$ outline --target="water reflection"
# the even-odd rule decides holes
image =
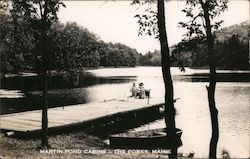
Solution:
[[[245,71],[224,71],[218,70],[218,78],[220,82],[217,83],[216,92],[216,102],[219,113],[220,137],[218,145],[218,157],[221,157],[221,154],[224,149],[228,151],[233,158],[246,158],[250,156],[249,151],[249,139],[250,125],[249,121],[250,115],[250,83],[249,72]],[[195,151],[195,157],[202,158],[208,158],[209,145],[211,134],[210,117],[207,98],[207,92],[206,87],[208,84],[208,70],[188,70],[184,73],[178,72],[178,69],[172,69],[174,85],[175,98],[180,98],[175,105],[177,112],[176,120],[177,126],[183,130],[183,135],[182,137],[183,145],[179,150],[185,154]],[[136,83],[144,82],[146,88],[151,88],[151,97],[164,97],[164,87],[160,68],[151,68],[145,68],[131,69],[113,70],[113,74],[126,75],[133,75],[137,74]],[[118,96],[115,93],[126,94],[128,87],[128,83],[123,84],[106,86],[100,86],[103,92],[101,94],[95,93],[99,90],[97,86],[92,88],[92,94],[96,94],[95,100],[101,98],[103,93],[107,91],[110,98]],[[145,126],[145,128],[164,127],[164,120],[157,121]],[[103,69],[101,70],[93,71],[96,75],[106,77],[110,76],[110,70]]]
[[[164,86],[160,67],[138,67],[136,68],[107,68],[88,71],[90,76],[84,80],[82,79],[78,88],[72,88],[66,83],[60,82],[60,79],[50,81],[49,102],[50,107],[63,106],[73,104],[93,102],[117,98],[122,98],[130,95],[129,89],[130,85],[134,82],[138,83],[143,81],[145,88],[151,88],[151,97],[164,98]],[[249,157],[250,115],[250,71],[226,71],[218,70],[218,83],[216,89],[216,102],[219,112],[220,136],[218,148],[218,157],[222,151],[224,149],[228,150],[232,157]],[[208,85],[208,70],[202,70],[186,69],[186,72],[181,72],[176,68],[172,68],[171,71],[173,75],[175,98],[181,98],[176,103],[177,114],[176,119],[177,126],[183,130],[182,140],[184,145],[179,149],[185,153],[195,151],[195,157],[203,157],[207,158],[209,142],[211,134],[209,110],[208,106],[207,97],[206,85]],[[39,82],[34,77],[26,79],[11,79],[8,81],[2,81],[2,88],[22,90],[26,98],[17,98],[13,99],[1,98],[1,113],[7,113],[23,111],[35,109],[41,109],[41,94]],[[159,125],[164,127],[163,120],[159,120]],[[29,90],[35,89],[34,92]]]
[[[159,67],[138,67],[136,68],[107,68],[91,70],[88,70],[87,74],[81,77],[77,88],[72,87],[72,82],[60,76],[55,76],[49,80],[49,88],[50,90],[48,94],[49,102],[49,107],[68,106],[66,105],[85,103],[99,101],[107,99],[120,98],[130,95],[129,88],[132,82],[142,82],[145,84],[145,88],[151,89],[151,97],[162,97],[164,91],[161,68]],[[23,77],[17,77],[1,79],[1,88],[13,90],[22,90],[20,97],[24,96],[24,98],[5,98],[1,97],[1,114],[17,112],[37,109],[41,109],[42,101],[41,96],[42,94],[41,89],[41,82],[39,78],[35,76],[27,76]],[[171,72],[173,75],[173,81],[176,82],[198,82],[208,82],[208,70],[195,70],[187,68],[185,72],[180,72],[178,68],[171,68]],[[250,75],[249,71],[226,71],[218,70],[218,81],[223,82],[231,82],[235,81],[246,82],[250,82]]]
[[[71,83],[64,79],[60,79],[59,77],[54,77],[50,79],[49,84],[48,99],[48,103],[50,108],[62,106],[66,106],[76,104],[86,103],[98,101],[112,98],[108,96],[106,98],[105,95],[113,94],[111,93],[111,89],[116,90],[111,86],[116,84],[118,85],[135,81],[135,76],[124,76],[102,77],[98,77],[92,74],[89,74],[85,77],[80,79],[79,85],[75,88],[71,86]],[[3,83],[2,88],[7,88],[11,91],[6,90],[1,92],[1,114],[20,112],[31,110],[37,110],[42,108],[42,95],[41,86],[39,82],[41,82],[38,77],[33,76],[31,77],[16,77],[5,79],[1,81]],[[12,98],[14,94],[12,93],[11,89],[21,90],[22,93],[19,93],[19,95]],[[98,91],[94,91],[97,85]],[[109,90],[105,89],[105,86],[109,87]],[[94,97],[102,97],[101,99]],[[120,92],[115,92],[118,94]],[[101,87],[104,86],[104,88]]]
[[[227,150],[233,158],[246,158],[250,156],[249,152],[250,122],[249,124],[250,113],[250,83],[235,82],[235,83],[222,82],[217,84],[216,93],[216,103],[219,113],[220,138],[218,145],[218,157],[221,157],[221,153],[223,149]],[[175,82],[174,85],[175,97],[180,97],[181,99],[176,102],[175,106],[177,110],[176,123],[177,127],[183,130],[182,138],[183,146],[178,150],[186,154],[194,150],[196,158],[207,158],[208,156],[209,145],[211,134],[210,116],[208,107],[206,85],[209,83],[197,82],[188,83],[184,82]],[[163,119],[145,125],[137,130],[159,128],[166,126]]]

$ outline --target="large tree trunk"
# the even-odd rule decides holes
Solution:
[[[176,128],[175,123],[175,112],[173,94],[173,84],[170,69],[170,61],[169,48],[167,38],[165,22],[165,15],[164,0],[158,0],[157,8],[158,10],[158,21],[159,37],[161,49],[161,58],[162,68],[163,78],[165,86],[165,119],[166,127],[168,138],[175,139],[175,132]],[[169,157],[172,158],[177,158],[177,147],[173,145],[172,147],[171,145],[171,153]]]
[[[45,69],[42,74],[43,90],[43,100],[42,117],[42,148],[46,148],[49,147],[48,140],[48,112],[47,114],[48,106],[48,87],[47,76],[47,72]]]
[[[214,39],[211,30],[211,25],[209,15],[209,1],[206,1],[203,6],[205,22],[206,22],[207,45],[208,52],[209,66],[210,70],[209,81],[209,86],[207,87],[208,95],[209,108],[210,112],[211,122],[212,130],[212,134],[210,142],[209,154],[209,158],[211,158],[215,159],[216,157],[217,149],[217,145],[219,137],[218,115],[218,113],[215,102],[215,98],[216,78],[216,68],[215,64],[214,47]]]

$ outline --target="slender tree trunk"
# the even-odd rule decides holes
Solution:
[[[175,121],[175,112],[173,96],[173,84],[170,69],[170,61],[169,48],[168,44],[167,37],[165,22],[165,15],[164,0],[158,0],[157,6],[158,12],[158,23],[159,35],[161,50],[161,58],[162,68],[163,78],[165,86],[165,105],[164,109],[165,113],[165,120],[168,138],[173,139],[175,139],[175,132],[176,128]],[[177,158],[177,147],[175,146],[171,146],[171,153],[169,157],[172,158]]]
[[[210,70],[209,81],[209,85],[207,88],[208,94],[208,98],[210,114],[211,120],[212,134],[210,142],[209,154],[209,158],[215,159],[216,157],[217,149],[217,145],[219,137],[219,133],[218,116],[218,111],[216,107],[215,100],[216,77],[216,68],[215,64],[214,47],[214,39],[211,30],[211,25],[209,15],[209,3],[210,2],[206,1],[203,6],[205,22],[206,22],[207,45],[208,52],[209,66]]]
[[[44,28],[42,28],[41,33],[42,31],[41,40],[42,48],[41,46],[42,60],[42,73],[43,91],[43,100],[42,117],[42,148],[46,148],[50,147],[48,143],[48,76],[47,72],[48,68],[47,58],[46,54],[48,50],[47,50],[46,25],[46,16],[44,16],[42,20]]]
[[[47,47],[46,34],[46,30],[42,30],[42,36],[41,40],[42,48],[41,46],[42,58],[42,74],[43,92],[42,97],[43,101],[42,116],[42,148],[46,148],[50,147],[48,143],[48,107],[48,74],[47,72],[48,68],[47,64],[48,65],[46,53],[48,52]]]
[[[47,111],[48,109],[48,87],[47,76],[47,72],[45,69],[42,74],[43,90],[43,100],[42,117],[42,148],[46,148],[49,147],[48,140],[48,115]]]
[[[47,74],[48,68],[48,61],[47,54],[49,50],[47,48],[48,43],[47,38],[47,32],[49,29],[49,25],[47,21],[48,7],[48,1],[45,1],[43,14],[41,11],[41,14],[41,37],[41,42],[42,46],[41,50],[42,56],[42,67],[43,94],[43,100],[42,119],[42,148],[50,148],[50,146],[48,142],[48,72]],[[40,9],[42,8],[40,3]]]

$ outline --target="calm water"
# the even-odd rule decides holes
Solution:
[[[183,146],[178,150],[186,154],[194,150],[196,157],[203,157],[207,158],[208,154],[210,138],[211,134],[209,109],[208,107],[206,85],[208,85],[207,75],[208,70],[186,69],[185,73],[180,72],[177,68],[172,68],[171,72],[173,76],[174,84],[174,93],[175,98],[180,98],[175,105],[177,111],[176,122],[177,126],[183,130],[183,137],[182,135]],[[249,139],[250,135],[250,84],[249,71],[237,71],[240,75],[230,71],[218,71],[219,75],[219,81],[216,88],[216,104],[219,111],[220,137],[218,145],[218,156],[221,157],[221,153],[223,149],[227,150],[232,157],[250,157]],[[84,103],[100,101],[117,98],[125,98],[130,95],[129,89],[133,82],[143,82],[146,88],[151,88],[151,97],[159,98],[163,99],[164,95],[164,84],[162,78],[161,67],[138,67],[134,68],[106,68],[87,71],[91,74],[98,77],[92,81],[90,85],[86,85],[79,88],[57,89],[53,89],[49,91],[49,102],[51,107],[80,103]],[[11,112],[35,109],[39,109],[38,105],[40,101],[39,97],[42,93],[39,91],[35,91],[31,94],[24,94],[14,91],[18,97],[24,95],[24,98],[8,99],[2,100],[2,109]],[[159,120],[138,129],[164,127],[164,120]],[[0,94],[6,93],[1,90]]]
[[[171,70],[175,80],[174,85],[174,93],[175,98],[180,98],[175,104],[177,111],[176,122],[177,126],[183,130],[183,145],[179,150],[185,154],[187,154],[193,150],[195,153],[195,157],[208,157],[209,143],[211,134],[209,108],[208,107],[206,86],[209,82],[199,82],[202,81],[208,81],[206,80],[191,80],[188,78],[178,77],[178,75],[189,75],[203,73],[207,73],[209,70],[198,70],[186,69],[185,73],[180,72],[176,67]],[[250,133],[250,82],[229,82],[230,80],[226,82],[218,82],[216,90],[216,103],[219,111],[220,137],[218,145],[218,156],[220,156],[223,149],[227,150],[230,153],[231,157],[250,157],[249,139]],[[164,97],[164,87],[161,72],[161,68],[157,67],[140,67],[138,68],[102,69],[89,71],[98,76],[107,77],[132,77],[136,76],[135,83],[144,82],[146,88],[151,88],[151,97]],[[102,84],[93,86],[86,88],[89,92],[88,96],[91,100],[96,101],[105,99],[120,98],[129,95],[129,87],[133,82],[128,83],[112,84]],[[139,129],[149,128],[164,127],[164,122],[162,119]],[[205,79],[207,78],[203,76],[196,76],[195,78]],[[228,73],[231,71],[217,71],[220,73]],[[198,82],[188,82],[190,81],[200,81]]]

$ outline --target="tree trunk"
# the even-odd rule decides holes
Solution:
[[[175,112],[173,96],[173,84],[170,69],[170,61],[169,48],[168,44],[167,37],[165,22],[165,15],[164,0],[158,0],[157,6],[158,12],[158,21],[159,37],[161,49],[161,58],[162,68],[163,78],[165,86],[165,105],[164,109],[165,113],[165,119],[167,134],[168,138],[173,139],[175,139],[175,132],[176,128],[175,123]],[[171,153],[169,157],[172,158],[177,158],[177,147],[173,145],[172,147],[171,145]]]
[[[217,149],[217,145],[219,137],[218,115],[218,111],[216,107],[215,100],[216,77],[216,68],[215,64],[214,47],[214,40],[211,29],[211,25],[209,15],[209,1],[206,1],[203,6],[205,22],[206,22],[207,45],[208,52],[209,66],[210,70],[209,81],[209,85],[207,88],[208,94],[208,98],[210,114],[211,120],[212,134],[210,142],[209,154],[209,158],[215,159],[216,157]]]
[[[42,148],[50,148],[50,146],[48,142],[48,72],[47,74],[48,68],[48,64],[49,66],[47,54],[49,50],[48,51],[47,44],[48,46],[47,36],[47,32],[49,29],[47,14],[48,14],[48,1],[45,1],[43,14],[41,11],[41,14],[41,37],[41,42],[42,46],[40,49],[42,50],[40,50],[42,54],[42,69],[43,95],[43,100],[42,119]],[[41,6],[40,4],[40,8],[41,10]]]
[[[42,74],[43,90],[43,100],[42,117],[42,148],[46,148],[49,147],[48,140],[48,112],[47,114],[48,106],[48,87],[47,76],[47,72],[45,69]]]
[[[42,50],[40,50],[42,54],[42,74],[43,92],[42,97],[43,101],[42,116],[42,148],[45,148],[50,147],[48,143],[48,112],[47,114],[48,108],[48,75],[47,71],[48,69],[48,65],[46,53],[48,52],[47,47],[47,41],[46,34],[46,30],[42,30],[42,35],[41,42],[42,46],[40,49]]]

